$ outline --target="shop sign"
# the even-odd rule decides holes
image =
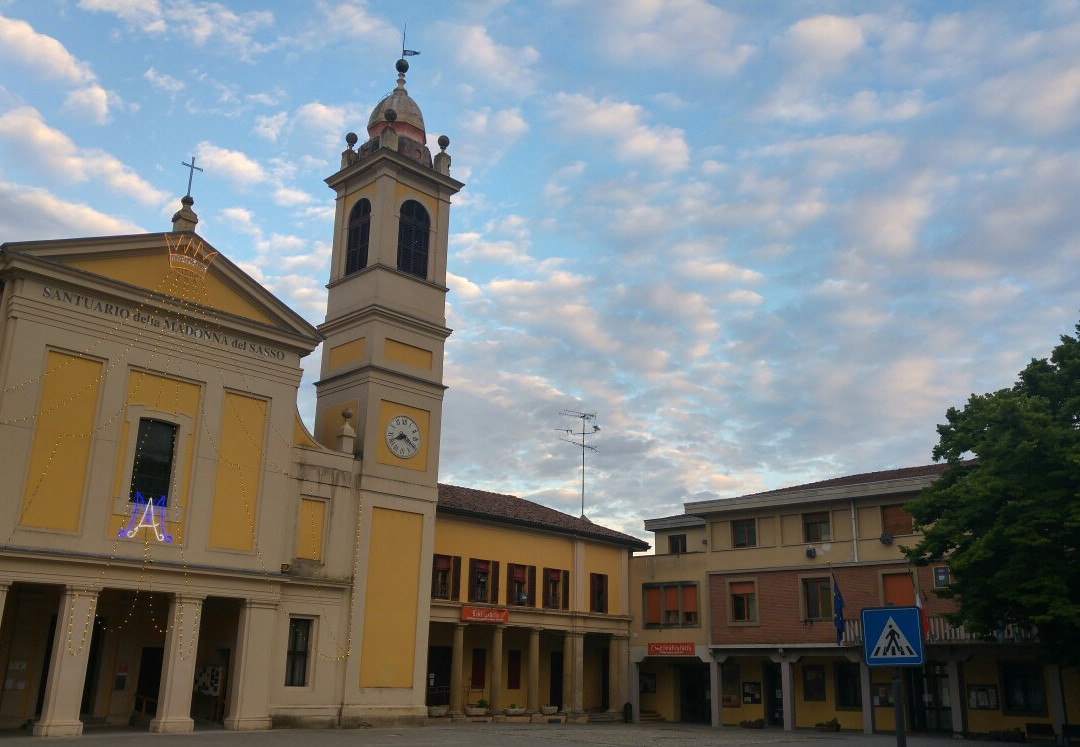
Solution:
[[[683,642],[667,643],[651,642],[647,644],[647,655],[652,656],[692,656],[696,655],[696,648],[694,642]]]
[[[461,614],[462,621],[473,622],[496,623],[504,623],[508,622],[508,610],[504,609],[463,606]]]

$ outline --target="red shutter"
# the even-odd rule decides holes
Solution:
[[[698,610],[697,585],[690,584],[682,587],[682,605],[683,613],[694,612],[695,614]]]
[[[499,604],[499,561],[491,561],[491,568],[489,586],[490,590],[489,599],[488,601],[493,604]]]
[[[662,623],[661,607],[661,590],[658,586],[645,589],[645,623],[658,625]]]
[[[679,610],[679,600],[678,596],[679,588],[678,586],[664,586],[664,609],[665,613]]]
[[[451,600],[458,601],[460,598],[461,556],[453,556],[452,561]]]
[[[752,582],[737,582],[730,584],[730,595],[751,594],[755,594],[755,584]]]
[[[470,558],[469,563],[469,568],[467,580],[467,599],[471,602],[477,601],[475,597],[476,595],[476,588],[477,562],[475,558]]]
[[[527,579],[527,589],[528,601],[527,606],[536,606],[536,598],[535,594],[536,590],[536,566],[528,566]]]
[[[570,609],[569,601],[570,597],[570,572],[564,569],[562,579],[562,609],[566,610]]]
[[[910,576],[906,573],[891,573],[882,575],[882,581],[884,601],[885,606],[913,606],[915,602],[915,590]]]

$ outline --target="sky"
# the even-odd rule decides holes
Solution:
[[[928,464],[948,407],[962,407],[969,396],[1010,386],[1031,357],[1045,357],[1080,318],[1080,10],[1078,2],[708,2],[697,0],[400,1],[0,0],[0,242],[168,230],[189,176],[181,161],[197,158],[193,189],[201,236],[314,324],[324,320],[334,197],[322,180],[337,170],[346,131],[363,132],[372,108],[394,85],[404,26],[412,56],[406,86],[423,111],[430,143],[447,134],[453,175],[467,185],[453,200],[450,229],[444,413],[439,481],[518,495],[578,515],[581,510],[581,449],[560,439],[560,429],[582,430],[564,411],[595,413],[586,461],[585,512],[591,520],[644,537],[642,519],[681,513],[683,502],[735,496],[847,474]],[[298,408],[310,425],[321,350],[306,358]]]

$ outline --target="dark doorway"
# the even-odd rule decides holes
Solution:
[[[452,655],[452,647],[444,646],[429,646],[428,657],[428,675],[426,705],[431,706],[448,705],[450,701],[450,682]]]
[[[711,712],[709,696],[710,683],[708,665],[703,663],[687,663],[676,665],[679,684],[680,702],[680,721],[690,723],[711,723]]]
[[[764,662],[763,666],[765,718],[768,726],[782,727],[784,723],[783,702],[780,669],[780,664],[773,662]]]
[[[611,708],[610,700],[609,663],[610,662],[609,655],[610,653],[608,648],[601,649],[601,710],[606,711]]]
[[[927,663],[924,667],[910,669],[906,672],[909,720],[911,731],[952,732],[951,711],[949,696],[947,666],[941,663]]]
[[[84,680],[80,710],[80,715],[92,716],[96,694],[97,684],[100,678],[101,653],[102,643],[105,636],[105,619],[95,617],[92,628],[90,646]]]
[[[550,674],[549,693],[549,704],[562,708],[563,704],[563,652],[559,651],[552,651],[550,654],[550,663],[549,670]]]
[[[57,621],[57,616],[52,616],[50,622],[48,633],[46,640],[45,654],[40,678],[39,691],[37,697],[35,709],[35,717],[39,717],[42,713],[53,650]]]
[[[144,647],[141,652],[139,671],[136,690],[135,707],[136,713],[148,717],[155,716],[159,692],[163,661],[164,647]]]

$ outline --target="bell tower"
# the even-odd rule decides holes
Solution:
[[[354,652],[346,665],[345,720],[423,717],[429,607],[427,578],[430,571],[439,465],[444,343],[450,333],[445,320],[446,272],[450,198],[465,185],[450,177],[449,138],[439,137],[440,152],[431,157],[421,111],[405,89],[406,59],[397,60],[397,87],[379,102],[370,116],[365,143],[349,132],[339,171],[325,180],[337,195],[326,321],[318,328],[324,336],[314,436],[329,449],[352,448],[358,463],[358,562],[353,585]]]
[[[397,87],[376,106],[368,121],[368,140],[357,147],[358,137],[349,132],[340,170],[325,181],[336,193],[335,222],[326,320],[319,328],[326,338],[317,388],[316,439],[334,449],[344,409],[351,410],[363,475],[378,475],[430,488],[433,501],[437,484],[444,342],[451,332],[445,325],[446,268],[450,199],[464,185],[449,176],[448,137],[440,137],[441,152],[431,158],[421,111],[405,89],[406,59],[399,59]]]

